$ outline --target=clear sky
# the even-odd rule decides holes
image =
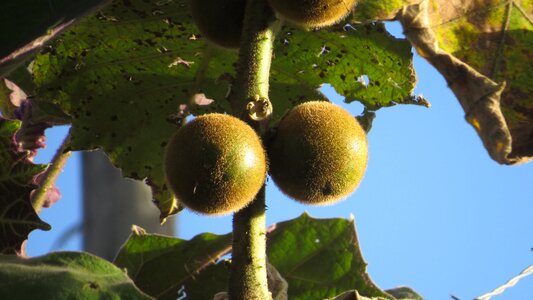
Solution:
[[[384,289],[405,285],[412,287],[427,299],[451,299],[451,295],[463,299],[472,299],[494,289],[533,264],[533,163],[517,166],[502,166],[490,159],[474,129],[466,123],[462,109],[440,74],[415,54],[415,67],[419,81],[415,94],[422,93],[432,104],[432,108],[404,105],[381,109],[368,136],[370,156],[366,175],[358,190],[346,200],[333,206],[323,207],[303,206],[283,196],[269,180],[267,187],[267,224],[294,218],[306,210],[314,217],[348,217],[354,214],[363,254],[368,264],[368,271],[373,280]],[[51,208],[44,210],[41,217],[54,227],[50,232],[36,231],[30,235],[28,249],[29,255],[38,255],[51,251],[53,245],[63,233],[81,222],[80,156],[75,153],[57,182],[64,198]],[[209,218],[193,214],[185,210],[178,217],[179,237],[188,239],[201,232],[228,233],[231,229],[231,217]],[[522,300],[533,299],[533,275],[524,279],[496,299]],[[66,126],[47,131],[49,147],[41,152],[38,159],[47,163],[67,131]],[[363,108],[358,104],[342,105],[342,99],[326,86],[324,90],[331,99],[357,115]],[[78,233],[59,249],[81,250],[81,239]],[[395,35],[402,35],[398,25],[387,26]]]

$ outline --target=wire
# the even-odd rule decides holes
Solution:
[[[491,292],[475,298],[475,300],[487,300],[491,299],[491,297],[501,294],[508,288],[512,287],[518,283],[521,279],[529,275],[533,274],[533,265],[531,265],[520,273],[520,274],[515,277],[511,279],[503,285],[495,289]]]

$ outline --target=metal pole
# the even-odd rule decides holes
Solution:
[[[148,232],[169,235],[175,235],[175,223],[174,218],[168,218],[166,223],[161,227],[159,223],[159,211],[151,201],[151,195],[150,188],[142,182],[122,177],[119,169],[112,166],[107,157],[102,151],[83,152],[82,159],[83,193],[83,216],[84,220],[83,231],[83,249],[108,260],[113,260],[118,251],[127,239],[131,232],[131,226],[135,224],[143,228]]]

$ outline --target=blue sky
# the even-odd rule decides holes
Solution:
[[[367,262],[369,274],[378,285],[384,289],[405,285],[412,287],[427,299],[450,299],[452,294],[462,299],[472,299],[497,287],[533,263],[533,192],[533,163],[516,166],[502,166],[491,160],[473,128],[465,122],[462,109],[440,74],[415,54],[415,67],[419,81],[415,94],[422,93],[432,104],[431,108],[403,105],[380,110],[368,136],[370,156],[365,178],[356,192],[343,202],[327,207],[303,206],[283,196],[269,180],[267,187],[267,224],[298,217],[304,211],[315,217],[355,217],[362,251]],[[43,211],[42,218],[54,227],[50,232],[36,231],[30,235],[28,251],[31,256],[50,252],[52,246],[65,231],[81,222],[80,156],[75,152],[57,182],[64,196],[56,205]],[[231,229],[231,217],[208,218],[185,211],[178,216],[178,236],[187,239],[201,232],[228,233]],[[533,275],[524,279],[500,296],[492,299],[533,300]],[[48,162],[66,133],[66,126],[47,131],[48,147],[40,153],[38,160]],[[325,87],[327,95],[357,116],[363,108],[357,104],[344,105],[331,88]],[[80,250],[81,238],[77,234],[60,249]],[[387,27],[397,35],[401,35],[400,27],[394,25]]]

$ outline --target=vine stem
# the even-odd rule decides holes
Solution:
[[[247,3],[240,46],[234,92],[230,100],[234,115],[246,121],[261,135],[265,134],[264,130],[265,126],[251,120],[247,113],[246,106],[249,101],[257,96],[268,99],[269,79],[274,37],[277,26],[274,14],[265,0],[248,0]],[[233,223],[233,234],[232,259],[229,282],[229,298],[233,300],[249,300],[254,299],[263,300],[272,299],[267,282],[266,253],[266,219],[265,184],[250,205],[234,214]]]
[[[49,166],[43,175],[42,181],[32,195],[31,200],[33,207],[38,214],[42,208],[46,198],[48,192],[53,186],[58,176],[63,169],[68,159],[71,155],[71,151],[68,151],[67,148],[70,142],[71,134],[71,128],[67,135],[58,149],[55,154]]]

